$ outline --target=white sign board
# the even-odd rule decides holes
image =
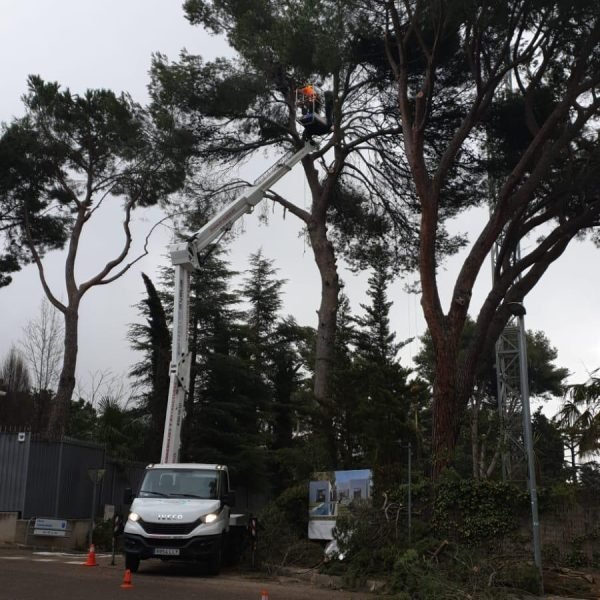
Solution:
[[[309,511],[308,534],[309,539],[332,540],[337,517],[346,514],[354,504],[371,503],[372,487],[372,471],[368,469],[361,469],[357,470],[349,470],[322,472],[314,473],[309,485]]]
[[[316,540],[333,540],[333,530],[335,526],[335,520],[319,521],[313,519],[308,522],[308,538]]]
[[[56,537],[65,537],[67,532],[67,521],[65,520],[41,518],[36,518],[34,525],[34,535]]]

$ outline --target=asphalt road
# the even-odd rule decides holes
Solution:
[[[117,556],[115,566],[110,565],[111,557],[107,555],[97,555],[98,567],[87,567],[82,565],[86,559],[85,555],[39,553],[9,549],[0,549],[0,600],[112,600],[123,598],[150,600],[191,600],[196,598],[204,600],[261,600],[262,590],[267,591],[269,600],[372,600],[373,596],[368,593],[349,592],[319,588],[292,578],[271,579],[254,574],[248,575],[225,569],[219,577],[212,577],[205,574],[196,566],[183,563],[165,562],[151,560],[142,562],[139,572],[132,575],[133,588],[122,588],[124,573],[123,557]]]

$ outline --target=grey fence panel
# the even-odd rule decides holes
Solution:
[[[31,436],[30,432],[20,433],[10,433],[0,432],[0,511],[15,512],[23,513],[24,509],[27,477],[27,473]]]
[[[93,483],[89,470],[105,469],[104,476],[96,485],[96,518],[104,515],[104,504],[113,505],[118,513],[124,514],[128,507],[123,506],[124,489],[131,488],[137,492],[144,474],[145,463],[129,463],[124,465],[106,458],[104,446],[67,438],[57,441],[49,441],[33,436],[28,432],[24,434],[0,432],[0,511],[20,512],[22,518],[43,517],[52,517],[65,519],[90,518],[92,510]]]
[[[124,465],[112,460],[108,460],[106,466],[106,474],[104,480],[103,494],[101,499],[103,504],[112,504],[118,512],[122,513],[125,509],[123,502],[123,496],[127,488],[131,488],[135,492],[137,492],[142,482],[146,467],[146,463],[129,463]]]
[[[22,518],[41,517],[62,517],[58,512],[58,500],[60,496],[58,486],[58,470],[61,457],[62,447],[60,442],[34,440],[31,441],[29,461],[27,473],[27,482],[25,504]]]
[[[62,518],[87,518],[91,517],[93,486],[93,482],[89,472],[91,470],[103,469],[105,465],[105,452],[103,446],[72,440],[64,440],[63,445],[60,478],[59,513]],[[101,488],[101,481],[96,488],[98,496]]]
[[[24,514],[25,518],[43,516],[61,518],[87,518],[91,516],[93,484],[87,471],[104,467],[104,448],[98,445],[69,439],[58,441],[33,440],[31,445]]]
[[[131,488],[134,493],[138,491],[145,472],[146,463],[135,463],[121,464],[113,460],[108,459],[106,466],[106,473],[104,478],[101,499],[102,505],[113,505],[117,513],[124,515],[127,509],[123,502],[124,493],[126,488]]]

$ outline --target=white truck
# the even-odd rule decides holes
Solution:
[[[125,503],[132,505],[124,529],[124,544],[126,568],[136,573],[141,560],[150,558],[202,560],[208,562],[210,572],[217,575],[233,531],[239,531],[243,524],[243,515],[229,514],[234,502],[234,495],[230,488],[228,468],[224,465],[179,463],[181,428],[184,415],[184,400],[189,388],[190,374],[190,361],[188,348],[190,275],[201,259],[199,253],[226,231],[241,217],[252,210],[270,188],[308,154],[319,147],[309,138],[298,151],[289,153],[264,173],[237,199],[212,219],[186,242],[171,245],[170,252],[175,271],[174,306],[170,386],[161,458],[161,463],[148,466],[137,497],[129,493]]]
[[[151,558],[205,561],[211,574],[218,574],[226,551],[231,527],[244,526],[241,515],[231,515],[230,510],[234,503],[234,494],[230,489],[228,469],[224,465],[185,463],[166,463],[148,465],[138,495],[133,501],[125,528],[125,567],[133,572],[137,571],[141,560]]]

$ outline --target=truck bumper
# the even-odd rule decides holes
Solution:
[[[133,534],[124,534],[124,551],[128,554],[138,555],[140,559],[156,558],[182,560],[203,560],[211,558],[218,550],[218,545],[222,543],[222,534],[181,539],[149,538]]]

